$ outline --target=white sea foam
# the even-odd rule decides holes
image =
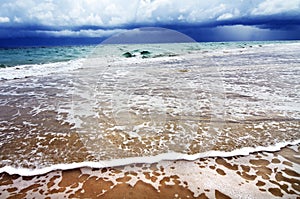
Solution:
[[[55,73],[61,73],[81,68],[83,59],[77,59],[75,60],[67,61],[63,62],[59,62],[42,64],[22,65],[11,67],[1,68],[0,71],[0,80],[4,80],[17,79],[30,77],[35,76],[33,77],[40,76],[44,76]]]
[[[48,162],[35,162],[34,157],[28,166],[37,166],[37,169],[18,168],[10,166],[6,166],[0,169],[0,172],[6,172],[10,174],[30,175],[36,175],[46,173],[55,170],[63,170],[81,167],[89,167],[98,168],[124,165],[134,163],[152,163],[164,160],[175,160],[179,159],[192,160],[203,157],[219,156],[224,157],[239,155],[247,155],[250,153],[258,151],[275,151],[287,145],[300,143],[300,140],[289,142],[282,142],[282,140],[293,140],[298,138],[289,137],[285,139],[281,138],[277,140],[280,133],[285,132],[285,127],[289,129],[288,123],[283,119],[293,119],[296,123],[293,127],[296,132],[299,127],[296,120],[299,119],[299,97],[297,97],[297,87],[292,86],[297,84],[297,74],[293,74],[293,70],[297,70],[298,64],[289,64],[288,60],[277,68],[272,66],[278,60],[273,60],[270,65],[260,64],[269,57],[263,56],[256,60],[247,58],[245,63],[242,56],[238,56],[241,60],[230,59],[237,55],[243,55],[244,52],[249,57],[253,53],[257,56],[260,52],[265,54],[270,53],[270,59],[274,58],[273,54],[279,51],[281,55],[285,55],[289,56],[290,51],[289,46],[278,46],[255,47],[243,50],[242,53],[240,49],[229,49],[224,52],[221,50],[202,54],[198,52],[194,52],[190,54],[180,55],[173,57],[162,57],[143,59],[140,57],[127,58],[119,57],[111,57],[112,61],[111,63],[106,60],[96,58],[93,63],[93,58],[87,61],[77,60],[50,64],[18,66],[13,68],[5,68],[0,70],[0,79],[6,79],[23,78],[27,76],[42,76],[54,73],[62,73],[63,78],[64,72],[78,69],[82,67],[82,70],[78,70],[77,73],[81,78],[87,70],[86,81],[75,81],[74,84],[80,86],[76,89],[79,99],[78,106],[75,110],[79,122],[75,127],[80,129],[81,124],[90,127],[83,130],[81,141],[85,146],[87,150],[94,149],[98,149],[95,151],[90,151],[96,158],[95,162],[82,162],[67,164],[55,164],[48,166]],[[220,134],[210,136],[209,141],[214,141],[213,137],[220,135],[220,137],[230,136],[229,138],[237,144],[243,144],[235,150],[224,152],[222,148],[220,151],[212,150],[214,145],[210,148],[206,148],[205,152],[189,155],[183,151],[180,153],[164,153],[167,151],[172,151],[172,147],[180,144],[184,145],[183,149],[186,149],[188,144],[194,140],[193,135],[196,131],[185,131],[189,124],[192,130],[196,129],[197,124],[185,122],[184,127],[177,131],[178,135],[171,135],[177,140],[165,140],[161,139],[156,142],[152,140],[150,146],[157,144],[160,151],[156,151],[155,147],[151,148],[149,153],[138,154],[121,156],[115,151],[111,152],[115,148],[111,148],[111,145],[107,145],[109,150],[106,155],[110,153],[112,155],[117,154],[112,160],[106,159],[102,160],[98,150],[105,153],[105,147],[101,148],[98,142],[93,140],[103,138],[103,142],[107,142],[111,141],[101,135],[101,130],[97,129],[100,123],[98,121],[94,123],[89,123],[94,118],[100,115],[95,114],[95,110],[93,106],[100,102],[104,104],[115,98],[120,92],[108,89],[117,89],[111,85],[116,86],[119,80],[120,88],[124,88],[125,93],[129,91],[133,92],[132,102],[136,115],[142,114],[143,108],[158,110],[163,110],[168,105],[172,108],[171,116],[175,116],[181,112],[192,114],[194,110],[201,110],[209,105],[209,95],[201,95],[198,102],[192,92],[181,92],[180,88],[187,85],[184,81],[178,82],[164,82],[174,87],[174,93],[180,95],[183,104],[176,103],[179,99],[173,103],[171,95],[167,95],[164,108],[160,96],[150,95],[143,96],[134,93],[136,87],[140,88],[144,80],[156,80],[156,74],[170,74],[174,71],[185,77],[186,74],[195,75],[193,79],[197,79],[201,78],[214,81],[212,77],[216,76],[215,70],[222,67],[222,71],[226,76],[227,84],[224,85],[227,92],[226,110],[228,114],[229,121],[234,121],[241,122],[248,117],[258,118],[271,115],[270,118],[265,118],[268,123],[253,123],[253,129],[252,133],[269,135],[263,138],[263,143],[250,145],[249,140],[255,139],[254,135],[242,132],[240,137],[235,137],[234,130],[230,131],[233,126],[230,126],[221,133],[219,126],[213,126],[213,131]],[[122,137],[122,143],[115,143],[116,148],[125,151],[124,155],[130,147],[126,142],[133,141],[127,139],[126,133],[128,133],[130,138],[143,137],[137,134],[146,128],[142,125],[136,125],[131,129],[126,132],[126,125],[122,125],[123,120],[119,119],[119,124],[107,129],[107,136],[112,132],[118,134],[118,131],[125,131],[120,133]],[[276,83],[268,85],[268,81],[262,85],[253,83],[258,80],[264,81],[272,74],[275,80],[281,74],[282,70],[286,70],[291,76],[280,79],[280,83]],[[68,105],[62,103],[61,109],[57,107],[45,100],[46,105],[43,110],[48,111],[51,104],[58,112],[63,113],[69,111],[63,108]],[[201,138],[213,133],[201,126],[198,126],[202,134],[196,135],[196,138]],[[267,128],[263,129],[264,125],[268,125],[272,127],[272,122],[275,130],[278,126],[279,132],[272,137],[272,128]],[[212,66],[210,61],[205,65],[204,60],[208,57],[219,62]],[[156,126],[145,122],[147,128],[151,128],[151,132],[157,133]],[[270,121],[267,119],[282,119],[286,126],[280,126],[278,121]],[[89,137],[85,141],[87,130],[98,132]],[[300,46],[300,44],[290,46],[295,55],[297,55],[296,51]],[[188,86],[192,88],[202,88],[200,82]],[[160,85],[163,83],[158,81],[157,80],[144,85]],[[103,112],[107,118],[111,107],[106,107]],[[201,140],[197,144],[205,148],[207,143],[200,139],[197,140]],[[95,89],[99,83],[105,83],[102,88],[104,92],[100,89]],[[130,84],[141,76],[140,84]],[[218,115],[219,109],[213,107],[213,115]],[[170,123],[170,132],[177,133]],[[28,161],[26,154],[21,154],[24,161]],[[209,85],[207,91],[211,93],[218,90],[208,90],[213,87]],[[123,77],[129,77],[133,77],[127,83]],[[145,78],[151,71],[154,75],[149,78]],[[123,107],[121,105],[115,111],[117,114]],[[190,102],[183,97],[188,93]],[[93,67],[104,67],[104,69],[95,70]],[[183,60],[187,60],[186,65],[179,63]],[[295,62],[300,59],[295,56],[292,60]],[[174,80],[175,75],[172,75],[169,80]],[[136,109],[143,103],[141,110]],[[121,146],[125,141],[126,149]],[[152,120],[158,123],[160,118]],[[274,73],[269,73],[268,69],[273,70]],[[281,83],[286,83],[288,81],[288,87]],[[34,95],[34,85],[31,94]],[[46,94],[42,99],[48,99]],[[158,155],[151,156],[151,152]],[[22,123],[30,126],[31,123]],[[253,148],[244,146],[257,146]],[[284,61],[284,56],[279,61]],[[133,90],[128,90],[131,85]],[[123,98],[128,101],[128,96]],[[173,109],[170,105],[177,106]],[[166,70],[170,67],[170,73]],[[36,151],[32,149],[32,155]],[[272,145],[265,147],[268,143]],[[157,71],[152,71],[154,67]],[[193,104],[196,100],[198,104]],[[278,117],[282,115],[286,118]],[[247,128],[252,128],[250,124]],[[38,154],[34,154],[37,156],[43,156]],[[201,70],[197,67],[202,66]],[[24,86],[21,82],[20,87]],[[33,111],[37,113],[42,111]],[[2,163],[6,164],[4,159]],[[184,142],[189,139],[188,143]],[[102,61],[99,65],[98,61]],[[114,84],[106,84],[108,82]],[[277,89],[269,89],[275,87]],[[215,102],[219,102],[216,98]],[[89,65],[84,65],[89,62]],[[57,88],[57,85],[52,86]],[[100,79],[93,79],[95,77]],[[190,81],[187,83],[194,83]],[[47,82],[51,84],[54,82]],[[170,89],[168,86],[166,90]],[[69,89],[67,87],[64,91]],[[196,92],[200,95],[202,93]],[[231,98],[228,96],[232,94]],[[81,100],[86,98],[88,100]],[[86,124],[93,124],[94,126]],[[259,144],[265,146],[258,146]],[[218,78],[223,76],[217,76]]]
[[[59,170],[67,170],[86,167],[95,168],[105,168],[112,167],[121,166],[138,163],[148,163],[146,164],[156,163],[165,160],[185,160],[192,161],[200,158],[213,157],[222,157],[245,156],[255,152],[260,152],[264,151],[273,152],[277,151],[286,146],[291,145],[295,145],[300,143],[300,139],[292,142],[287,142],[277,143],[273,145],[266,147],[259,146],[255,148],[249,147],[227,152],[217,151],[209,151],[202,153],[195,154],[191,155],[173,152],[165,153],[154,156],[134,157],[120,159],[116,159],[104,161],[92,162],[80,162],[65,164],[55,164],[48,167],[34,169],[22,168],[16,168],[11,166],[7,166],[0,168],[0,173],[5,172],[11,175],[16,174],[23,176],[30,176],[41,175],[52,171]]]

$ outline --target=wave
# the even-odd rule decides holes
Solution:
[[[203,157],[210,157],[246,155],[259,151],[276,151],[287,145],[300,143],[299,136],[299,97],[298,93],[299,45],[293,45],[289,48],[280,46],[253,49],[242,52],[238,49],[212,51],[204,55],[197,50],[192,56],[188,51],[172,51],[184,56],[169,57],[165,52],[149,48],[133,46],[123,46],[121,51],[113,52],[106,48],[109,63],[101,58],[81,59],[56,63],[24,65],[1,69],[0,80],[30,77],[34,76],[39,78],[28,78],[25,85],[23,81],[7,81],[0,86],[1,97],[0,130],[4,133],[0,136],[2,155],[0,172],[23,175],[38,175],[59,169],[63,170],[84,167],[102,168],[137,163],[152,163],[164,160],[193,160]],[[81,145],[75,146],[74,137],[67,137],[70,132],[76,134]],[[122,57],[122,53],[128,52],[138,55],[127,58]],[[73,121],[68,119],[77,119],[79,125],[73,126]],[[156,52],[165,57],[154,58]],[[83,154],[89,154],[93,159],[85,156],[77,157]],[[65,137],[57,135],[60,133],[66,133]],[[223,71],[219,72],[213,66],[218,67]],[[23,145],[17,148],[20,139]],[[46,136],[51,131],[54,136]],[[223,128],[226,122],[229,128]],[[223,84],[224,90],[218,86]],[[27,147],[28,142],[34,144]],[[69,118],[72,112],[74,117]],[[147,55],[149,59],[142,58]],[[173,48],[179,48],[175,44]],[[223,114],[225,118],[219,118]],[[23,165],[29,165],[28,169]],[[131,117],[130,122],[127,116]]]
[[[123,57],[128,58],[137,57],[145,59],[145,58],[149,58],[166,57],[171,57],[180,55],[173,52],[162,52],[154,50],[144,49],[134,49],[136,50],[128,51],[122,54]]]
[[[50,63],[42,64],[33,64],[19,65],[12,67],[10,67],[6,66],[0,69],[1,71],[0,76],[0,80],[8,80],[15,79],[26,78],[34,76],[43,76],[55,73],[59,73],[73,70],[78,69],[82,67],[82,62],[84,59],[82,58],[78,59],[69,61]]]
[[[296,145],[300,143],[300,139],[295,141],[289,142],[275,143],[277,144],[266,147],[259,146],[255,148],[251,147],[247,147],[240,149],[234,150],[229,152],[219,151],[209,151],[192,155],[173,152],[159,154],[154,156],[134,157],[101,161],[93,162],[77,162],[65,164],[55,164],[47,167],[35,169],[22,168],[22,167],[17,168],[10,166],[5,166],[0,169],[0,173],[7,173],[11,175],[17,174],[23,176],[33,176],[45,174],[57,170],[68,170],[86,167],[93,168],[104,168],[122,166],[133,164],[144,163],[149,164],[156,163],[162,161],[170,161],[183,160],[192,161],[200,158],[217,157],[227,157],[242,156],[246,156],[252,153],[265,151],[272,152],[279,151],[280,149],[290,145]]]

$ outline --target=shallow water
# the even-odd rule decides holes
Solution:
[[[5,173],[0,174],[0,198],[63,198],[158,198],[259,198],[297,198],[300,194],[300,176],[299,172],[300,166],[299,151],[300,147],[297,145],[286,147],[277,152],[260,152],[251,154],[247,156],[235,156],[227,158],[218,157],[202,158],[191,161],[178,160],[176,161],[163,161],[152,164],[134,164],[112,168],[94,169],[87,167],[63,171],[59,170],[42,175],[28,177],[16,175],[9,175]]]
[[[223,44],[207,48],[197,44],[178,44],[146,45],[99,46],[87,58],[54,64],[51,72],[41,65],[37,66],[43,70],[36,74],[35,66],[0,69],[3,74],[16,75],[11,77],[3,75],[0,87],[0,127],[1,131],[0,142],[1,172],[17,173],[24,175],[35,175],[57,169],[67,169],[84,166],[103,167],[145,162],[153,163],[163,159],[196,159],[202,157],[244,155],[254,151],[276,150],[290,143],[295,144],[299,142],[300,96],[300,44],[296,43],[264,44],[247,44],[245,48]],[[143,50],[150,51],[152,56],[144,59],[139,53]],[[135,57],[126,58],[121,55],[126,52],[138,53]],[[31,73],[25,76],[26,71]],[[11,70],[18,71],[13,74]]]

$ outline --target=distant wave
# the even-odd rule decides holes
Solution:
[[[13,67],[8,67],[4,65],[3,68],[0,68],[0,80],[6,80],[15,79],[26,78],[34,76],[42,76],[54,73],[58,73],[77,69],[81,67],[82,67],[82,60],[84,59],[78,59],[76,60],[67,61],[63,62],[59,62],[43,64],[34,64],[20,65]]]

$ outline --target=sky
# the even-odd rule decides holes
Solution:
[[[114,34],[119,34],[131,29],[143,27],[161,27],[175,30],[187,35],[197,41],[236,41],[269,40],[300,40],[300,0],[186,0],[76,0],[0,0],[0,46],[53,45],[63,45],[99,43]]]

